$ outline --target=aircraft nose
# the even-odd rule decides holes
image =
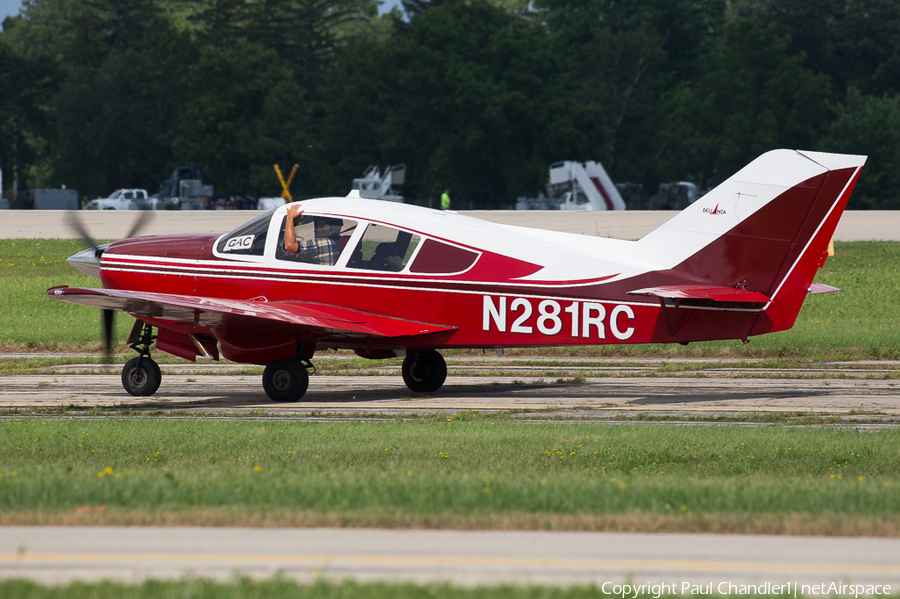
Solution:
[[[71,266],[88,275],[100,279],[100,274],[101,256],[103,252],[110,244],[106,244],[86,249],[73,255],[66,260]]]

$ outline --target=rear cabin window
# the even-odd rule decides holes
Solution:
[[[282,219],[279,231],[279,237],[275,255],[277,259],[311,264],[334,265],[345,247],[357,224],[355,220],[304,214],[295,219],[294,228],[295,236],[299,246],[296,253],[288,252],[284,246],[286,217]]]
[[[428,238],[423,244],[410,268],[410,272],[422,274],[447,274],[458,273],[466,270],[472,266],[480,255],[473,251],[451,245]]]
[[[417,235],[388,226],[369,223],[359,244],[355,249],[347,265],[350,268],[397,272],[403,271],[419,243],[421,238]]]
[[[264,256],[265,244],[270,221],[274,210],[271,210],[224,236],[218,243],[216,248],[219,253],[230,256]]]

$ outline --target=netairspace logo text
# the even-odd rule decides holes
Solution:
[[[849,597],[854,597],[891,594],[891,585],[849,584],[833,582],[825,582],[818,584],[801,584],[794,582],[788,582],[781,584],[765,583],[755,584],[737,584],[728,582],[697,584],[687,582],[677,583],[616,584],[606,581],[601,587],[601,593],[625,599],[636,599],[640,596],[649,596],[658,599],[663,595],[675,594],[686,595],[710,595],[714,593],[721,595],[786,595],[795,597],[799,595],[810,596],[823,595]]]

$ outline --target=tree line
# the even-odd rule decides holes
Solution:
[[[263,196],[281,193],[271,165],[300,165],[292,190],[295,197],[343,194],[369,164],[407,164],[404,194],[426,204],[449,187],[456,207],[497,208],[510,206],[518,196],[534,196],[546,182],[549,163],[565,159],[601,161],[615,182],[637,182],[650,191],[662,181],[691,180],[704,189],[716,185],[762,152],[779,147],[866,154],[870,157],[850,204],[853,209],[900,209],[900,4],[893,0],[565,0],[403,0],[403,8],[379,17],[377,0],[27,0],[20,15],[5,19],[0,37],[0,156],[4,196],[28,188],[68,186],[91,198],[125,187],[147,188],[152,194],[177,165],[199,166],[218,193]]]

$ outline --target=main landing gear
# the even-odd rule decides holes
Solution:
[[[129,360],[122,369],[122,384],[126,391],[133,396],[149,396],[154,394],[159,388],[161,381],[161,371],[158,365],[150,356],[149,349],[156,337],[152,333],[153,327],[149,324],[136,321],[128,340],[129,346],[138,352],[139,356]]]
[[[403,362],[402,369],[403,380],[410,390],[417,392],[433,392],[438,390],[443,384],[446,378],[447,370],[445,361],[439,352],[433,349],[420,353],[407,355]]]
[[[288,358],[270,362],[266,367],[263,374],[263,387],[268,397],[277,402],[295,402],[300,400],[307,391],[310,373],[314,373],[315,369],[309,360],[300,358]]]
[[[263,375],[263,387],[268,397],[275,402],[295,402],[300,400],[307,391],[310,374],[314,373],[315,369],[308,359],[295,357],[273,361],[266,366]],[[411,391],[427,393],[437,391],[444,383],[447,373],[446,363],[440,353],[432,349],[421,353],[408,355],[403,361],[402,370],[403,380]]]

